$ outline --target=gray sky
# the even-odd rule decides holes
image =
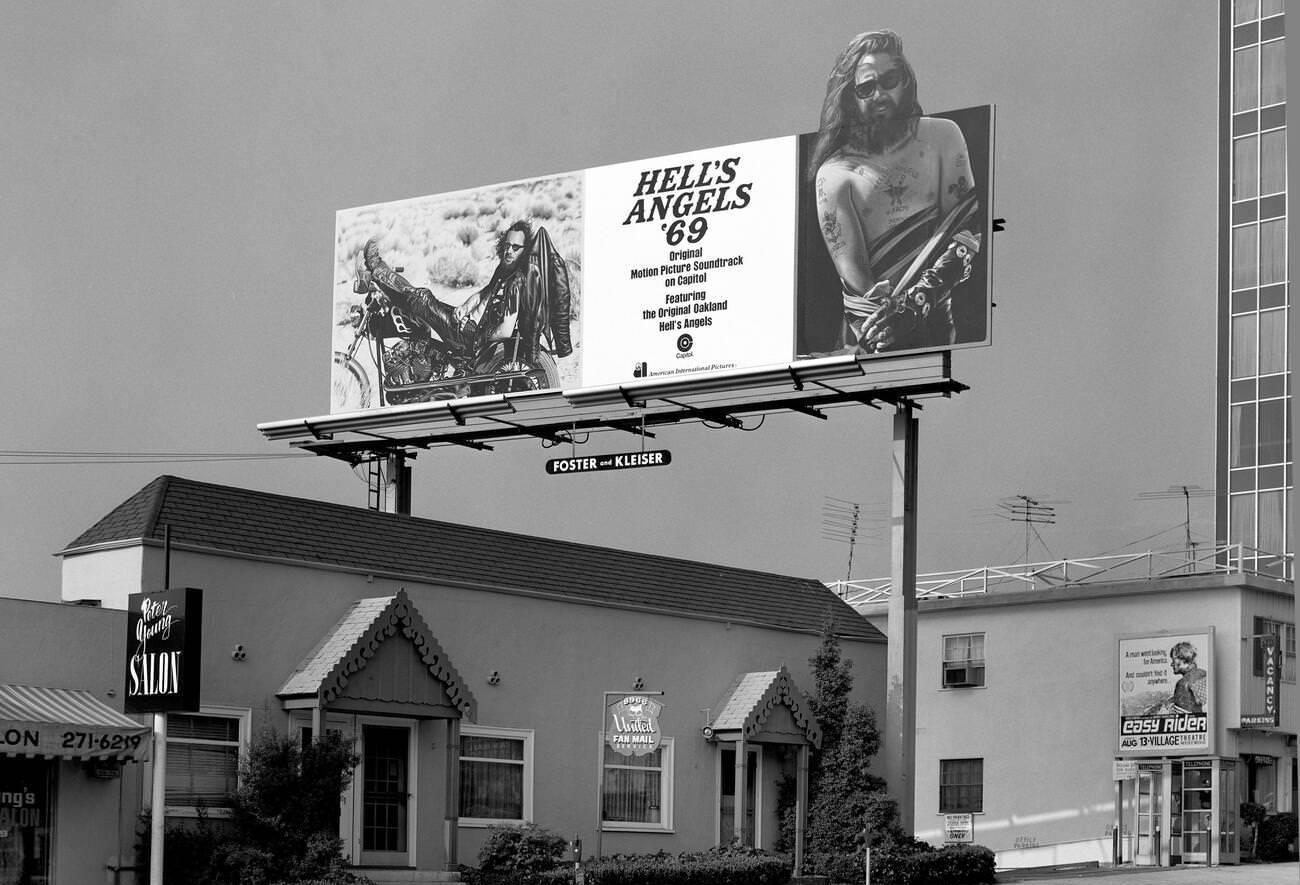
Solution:
[[[815,129],[830,63],[854,33],[887,26],[901,33],[927,111],[994,103],[997,115],[994,213],[1008,221],[993,243],[994,345],[954,353],[954,375],[972,389],[921,411],[920,570],[1009,563],[1024,556],[1024,527],[990,517],[999,498],[1025,492],[1058,502],[1058,525],[1039,530],[1055,556],[1105,554],[1182,523],[1182,501],[1139,501],[1138,494],[1185,482],[1213,488],[1214,441],[1217,4],[1212,0],[1015,0],[947,2],[372,3],[0,2],[0,233],[11,269],[4,287],[0,451],[288,453],[256,432],[256,423],[328,413],[334,210]],[[690,425],[662,431],[654,444],[674,452],[670,468],[549,478],[543,463],[556,453],[532,441],[503,443],[490,453],[440,447],[415,460],[415,515],[826,579],[843,577],[846,547],[820,539],[822,502],[829,495],[888,512],[891,420],[887,411],[836,409],[826,423],[798,414],[771,416],[755,434]],[[57,550],[159,473],[365,506],[366,485],[342,463],[325,457],[228,463],[35,464],[0,454],[0,595],[57,598]],[[858,549],[854,577],[889,573],[887,534]],[[598,434],[583,454],[638,449],[635,436]],[[1194,499],[1191,529],[1199,540],[1213,539],[1212,503]],[[1126,550],[1179,544],[1181,528]],[[1050,558],[1036,540],[1030,558]]]

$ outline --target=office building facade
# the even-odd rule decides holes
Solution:
[[[1291,387],[1288,326],[1290,304],[1288,271],[1285,22],[1283,0],[1224,0],[1221,4],[1219,353],[1216,527],[1218,540],[1241,545],[1244,569],[1291,578],[1293,547],[1290,498],[1292,494]]]

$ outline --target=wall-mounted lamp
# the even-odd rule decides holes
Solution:
[[[489,675],[487,681],[489,685],[495,686],[500,684],[501,678],[499,671],[493,670]]]
[[[237,644],[232,651],[231,656],[232,660],[239,662],[245,661],[247,657],[247,653],[243,644]]]

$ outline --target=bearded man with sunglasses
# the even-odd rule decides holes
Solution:
[[[809,174],[815,185],[818,220],[824,242],[841,281],[844,309],[841,342],[847,351],[862,354],[953,344],[957,339],[951,311],[952,288],[969,277],[980,237],[972,231],[977,207],[968,150],[961,129],[952,121],[922,116],[915,74],[903,54],[901,39],[890,30],[858,34],[838,58],[829,79],[817,139],[810,157]]]

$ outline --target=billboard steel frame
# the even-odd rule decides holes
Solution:
[[[535,391],[397,406],[379,412],[369,411],[263,423],[257,427],[268,440],[284,441],[297,448],[357,465],[388,454],[448,445],[490,450],[493,442],[533,437],[554,444],[577,444],[579,431],[616,430],[653,437],[650,428],[692,420],[740,428],[740,417],[788,410],[825,419],[824,408],[863,403],[877,408],[934,396],[948,397],[968,388],[952,378],[949,351],[889,358],[832,357],[754,371],[671,382],[660,381],[566,391]]]

